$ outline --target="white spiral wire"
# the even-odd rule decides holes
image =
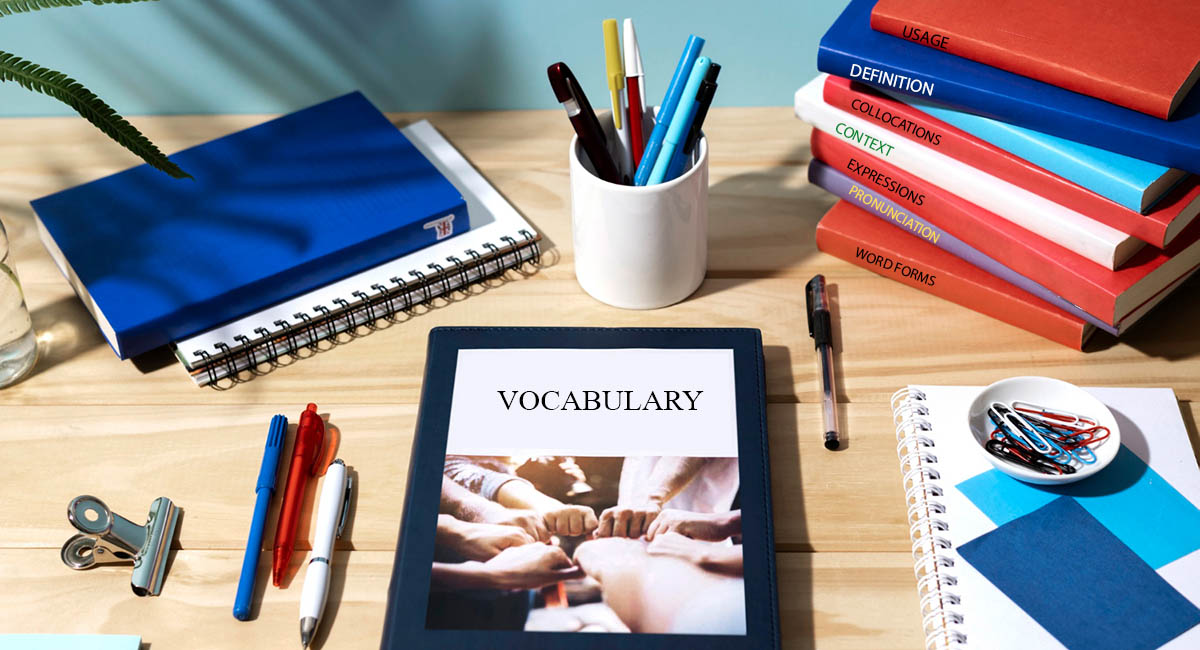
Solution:
[[[904,388],[893,394],[890,400],[897,437],[896,451],[903,477],[913,556],[927,650],[958,648],[966,646],[967,636],[955,627],[963,625],[962,613],[948,608],[960,605],[960,596],[948,590],[957,585],[957,579],[944,571],[954,566],[954,559],[940,552],[954,547],[948,537],[938,534],[949,530],[949,524],[937,515],[945,514],[945,504],[938,500],[944,494],[937,482],[941,475],[934,466],[939,462],[933,450],[936,442],[925,433],[932,432],[932,424],[924,417],[929,415],[925,394],[918,389]]]

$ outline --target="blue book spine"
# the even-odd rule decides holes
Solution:
[[[889,95],[911,106],[1123,206],[1137,212],[1145,212],[1144,205],[1148,207],[1165,195],[1175,183],[1165,183],[1155,196],[1146,197],[1148,190],[1164,176],[1171,174],[1182,178],[1185,174],[1174,174],[1171,168],[996,120],[949,108],[889,91]]]
[[[849,177],[818,160],[812,160],[809,164],[809,181],[902,230],[927,242],[973,265],[982,270],[1114,335],[1119,334],[1119,329],[1090,314],[1042,285],[1018,273],[975,248],[963,242],[922,216],[912,213],[891,201],[862,186]]]
[[[1162,165],[1200,174],[1200,92],[1192,92],[1170,120],[1164,120],[882,33],[870,29],[870,16],[875,0],[853,0],[821,39],[817,63],[819,70],[880,88],[928,99],[959,109]]]

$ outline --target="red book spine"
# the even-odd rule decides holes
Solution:
[[[1159,248],[1165,247],[1182,228],[1168,229],[1193,202],[1200,201],[1200,178],[1192,175],[1167,195],[1148,213],[1143,215],[1094,193],[1089,190],[906,104],[873,91],[862,85],[840,77],[829,76],[824,87],[824,99],[829,104],[875,123],[904,138],[936,150],[1001,179],[1019,186]]]
[[[1048,303],[989,274],[919,238],[897,234],[889,224],[844,201],[839,201],[820,221],[816,230],[816,244],[820,250],[860,267],[1072,348],[1080,350],[1095,328]]]
[[[1044,239],[927,181],[857,149],[853,145],[813,129],[810,143],[812,155],[900,205],[912,208],[913,212],[1022,275],[1032,278],[1082,309],[1111,324],[1115,323],[1116,296],[1121,291],[1110,287],[1116,274],[1065,248]]]
[[[870,24],[874,30],[1092,97],[1163,119],[1169,119],[1190,90],[1197,65],[1194,28],[1200,12],[1195,0],[1157,0],[1153,2],[1096,2],[1092,0],[1017,0],[969,2],[958,0],[881,0],[873,7]]]

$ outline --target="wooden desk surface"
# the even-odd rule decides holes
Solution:
[[[1200,380],[1200,307],[1193,282],[1121,343],[1102,339],[1089,354],[1078,353],[825,256],[813,247],[814,225],[834,199],[805,181],[808,131],[786,108],[714,109],[706,125],[711,142],[710,271],[696,295],[671,308],[645,312],[612,309],[583,294],[573,277],[566,150],[571,128],[558,111],[394,115],[399,125],[427,116],[554,245],[553,264],[529,278],[453,302],[226,391],[196,388],[176,363],[146,372],[117,359],[36,238],[28,200],[125,168],[135,161],[78,119],[0,119],[0,215],[7,226],[43,351],[33,377],[0,392],[0,492],[0,632],[99,632],[140,634],[153,650],[296,647],[298,586],[266,589],[256,621],[241,624],[230,616],[266,423],[276,411],[295,418],[306,402],[315,400],[342,432],[340,455],[358,472],[360,487],[354,518],[338,547],[328,619],[320,634],[326,648],[376,648],[381,630],[429,328],[442,325],[746,326],[762,328],[766,350],[771,452],[784,646],[788,648],[919,648],[922,640],[888,395],[908,383],[985,384],[1011,375],[1051,375],[1083,385],[1173,386],[1195,442]],[[127,516],[141,516],[155,496],[169,495],[185,512],[161,598],[136,598],[130,594],[128,566],[71,572],[59,560],[59,547],[73,532],[64,515],[67,501],[89,492]],[[803,284],[819,271],[836,286],[841,408],[848,448],[834,454],[821,448],[815,357],[805,324]],[[173,151],[258,122],[261,115],[134,119],[164,150]]]

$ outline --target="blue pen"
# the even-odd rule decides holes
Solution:
[[[690,35],[682,55],[678,63],[656,118],[657,122],[647,142],[635,176],[635,185],[642,186],[647,184],[670,123],[682,96],[686,82],[704,44],[704,39],[694,35]]]
[[[647,185],[652,185],[664,182],[668,169],[677,149],[681,147],[695,115],[697,107],[696,99],[698,91],[708,72],[711,62],[710,57],[702,56],[696,60],[683,91],[683,95],[673,116],[651,172]]]
[[[275,415],[271,420],[262,462],[255,490],[256,498],[253,516],[233,610],[234,617],[241,621],[249,620],[252,599],[268,510],[275,487],[277,470],[288,426],[287,418],[283,415]]]

